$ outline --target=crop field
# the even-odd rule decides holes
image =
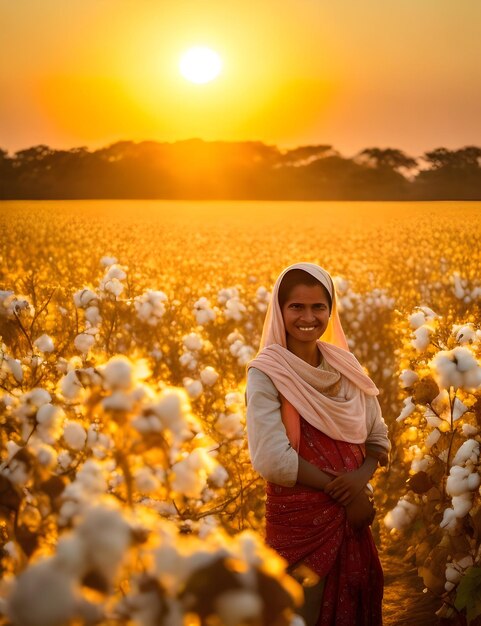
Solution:
[[[262,543],[264,486],[250,465],[245,434],[245,365],[256,353],[272,285],[283,268],[300,260],[318,263],[335,277],[342,323],[351,348],[380,389],[380,401],[392,441],[391,464],[373,479],[378,514],[373,529],[384,562],[393,559],[417,570],[421,586],[435,602],[438,617],[457,623],[479,623],[481,612],[481,203],[215,202],[125,201],[2,202],[0,213],[0,624],[31,626],[86,624],[294,626],[302,591],[285,572],[285,563]]]

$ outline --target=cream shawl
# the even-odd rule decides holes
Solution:
[[[349,350],[338,314],[335,290],[331,277],[323,268],[311,263],[297,263],[286,268],[276,280],[266,314],[259,351],[256,357],[247,364],[247,369],[254,367],[262,371],[269,376],[280,393],[306,421],[333,439],[341,440],[353,443],[365,443],[367,435],[365,395],[375,395],[379,393],[374,383],[364,372],[361,365]],[[327,329],[317,344],[323,358],[334,368],[336,372],[327,371],[312,366],[287,349],[285,328],[278,299],[278,290],[283,276],[291,269],[301,269],[313,275],[328,291],[332,299],[331,315]],[[329,395],[336,386],[342,374],[354,384],[349,388],[353,391],[346,398],[335,394]],[[288,431],[292,429],[292,425],[286,424]]]

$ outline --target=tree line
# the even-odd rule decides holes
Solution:
[[[11,154],[0,148],[0,199],[57,199],[144,198],[149,199],[332,200],[481,200],[481,148],[471,145],[453,151],[441,147],[415,158],[398,149],[366,148],[351,158],[344,157],[330,145],[312,145],[286,150],[259,142],[208,142],[197,138],[173,143],[121,141],[97,150],[80,147],[67,150],[57,150],[41,144]]]

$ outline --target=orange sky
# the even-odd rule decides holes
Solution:
[[[211,140],[259,140],[284,147],[313,143],[330,143],[348,157],[366,147],[399,147],[414,156],[441,145],[454,149],[468,144],[481,145],[481,0],[187,0],[0,0],[0,147],[11,151],[42,143],[61,149],[84,145],[93,148],[126,139],[170,141],[195,137]],[[199,43],[217,49],[225,64],[221,77],[206,85],[192,85],[179,75],[177,64],[182,51]]]

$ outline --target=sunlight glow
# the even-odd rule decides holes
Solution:
[[[184,53],[180,60],[179,67],[181,74],[189,81],[199,84],[203,84],[213,80],[220,74],[222,67],[222,61],[220,57],[216,52],[209,48],[204,46],[197,46],[191,48]]]

